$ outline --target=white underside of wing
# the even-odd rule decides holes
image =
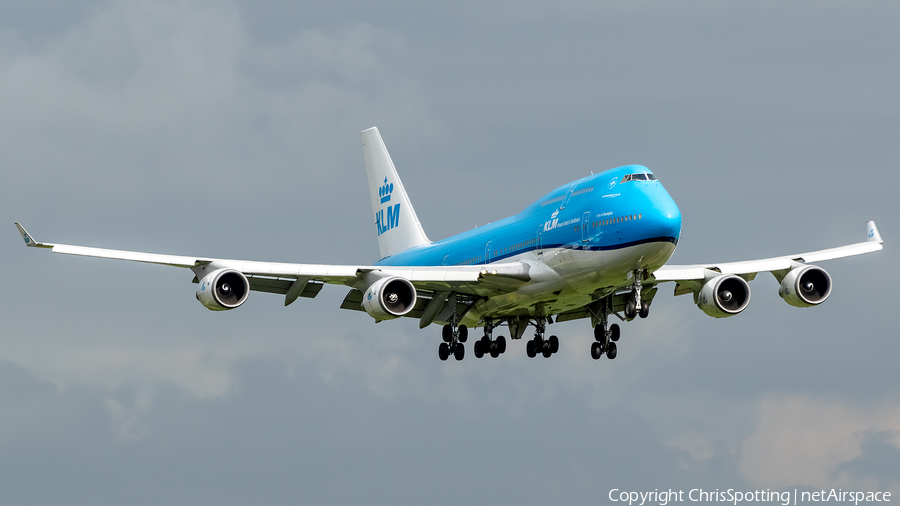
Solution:
[[[386,275],[403,277],[414,284],[445,283],[477,283],[483,279],[497,276],[524,280],[528,280],[528,266],[518,263],[492,264],[488,266],[425,266],[421,267],[303,264],[252,261],[169,255],[58,244],[38,243],[44,247],[51,247],[52,252],[71,255],[123,260],[187,268],[211,264],[218,268],[230,268],[248,275],[282,278],[311,279],[327,283],[351,285],[368,272],[378,271]]]
[[[55,244],[51,247],[53,252],[58,253],[72,255],[124,260],[165,265],[187,268],[194,267],[199,262],[201,263],[209,260],[191,257],[156,254],[126,251],[67,245],[61,244]]]
[[[789,270],[797,263],[812,263],[864,254],[883,249],[883,242],[874,223],[870,221],[867,225],[867,241],[849,245],[793,255],[756,260],[710,264],[686,265],[665,265],[653,273],[653,277],[659,282],[697,280],[707,278],[711,271],[724,274],[749,275],[754,275],[760,272],[768,272]]]

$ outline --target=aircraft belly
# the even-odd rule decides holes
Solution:
[[[638,268],[653,271],[664,265],[674,251],[675,244],[660,242],[642,244],[614,250],[596,251],[559,248],[543,251],[544,267],[553,274],[537,274],[534,280],[515,291],[489,297],[480,301],[467,316],[468,324],[475,326],[484,315],[494,318],[525,315],[552,315],[587,305],[597,298],[597,293],[604,290],[625,288],[629,285],[628,272]]]
[[[629,272],[639,268],[652,273],[666,263],[674,251],[676,245],[666,242],[659,242],[636,245],[621,249],[600,251],[572,250],[563,250],[555,259],[556,265],[552,267],[564,277],[572,288],[583,293],[595,293],[598,288],[617,286],[623,287],[629,284]]]

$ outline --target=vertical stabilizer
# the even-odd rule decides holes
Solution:
[[[363,148],[381,259],[393,255],[414,247],[430,243],[424,232],[377,128],[373,127],[361,132],[361,140]]]

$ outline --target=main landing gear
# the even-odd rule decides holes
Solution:
[[[592,343],[591,348],[591,357],[596,360],[600,358],[605,354],[608,359],[615,359],[617,355],[617,347],[616,343],[620,337],[620,329],[618,324],[613,324],[608,326],[608,315],[610,311],[610,305],[611,299],[608,297],[602,300],[602,307],[599,314],[600,323],[594,327],[594,337],[596,342]]]
[[[465,355],[465,351],[463,343],[467,342],[468,333],[468,329],[466,325],[457,325],[457,317],[455,313],[455,297],[452,301],[454,306],[454,310],[451,322],[442,328],[442,334],[443,342],[439,346],[439,357],[441,361],[446,361],[452,353],[457,361],[462,361]]]
[[[485,324],[483,337],[474,343],[473,350],[476,358],[482,358],[487,352],[492,358],[496,358],[506,351],[506,338],[503,336],[499,336],[495,339],[492,339],[492,331],[494,328],[493,322],[489,319]]]
[[[553,335],[546,339],[544,339],[546,319],[542,318],[537,318],[535,325],[536,329],[534,338],[526,343],[526,351],[529,358],[534,358],[539,353],[548,358],[559,350],[559,341],[557,336]]]

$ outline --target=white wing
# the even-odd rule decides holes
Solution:
[[[874,221],[868,221],[866,231],[867,236],[866,241],[849,245],[817,251],[758,260],[710,264],[686,265],[665,265],[651,275],[657,282],[676,281],[679,285],[683,283],[689,285],[694,281],[703,280],[721,274],[733,274],[738,275],[749,281],[753,280],[759,272],[772,272],[777,278],[799,264],[806,264],[868,253],[881,250],[883,242]],[[680,290],[676,284],[676,296],[685,293],[690,293],[691,290]]]
[[[317,283],[337,284],[360,289],[360,284],[368,274],[377,271],[386,275],[399,276],[408,280],[419,290],[434,292],[452,291],[470,295],[486,295],[510,292],[530,279],[528,265],[521,263],[503,263],[486,266],[469,265],[465,266],[404,267],[384,266],[307,264],[281,263],[167,255],[37,242],[19,223],[15,223],[27,246],[51,249],[54,253],[132,261],[193,269],[199,269],[207,267],[235,269],[247,276],[252,290],[283,294],[287,295],[285,305],[289,304],[299,296],[314,297],[322,287],[313,285]],[[304,281],[301,285],[293,285],[298,280]],[[291,290],[291,286],[296,286],[299,290]]]

